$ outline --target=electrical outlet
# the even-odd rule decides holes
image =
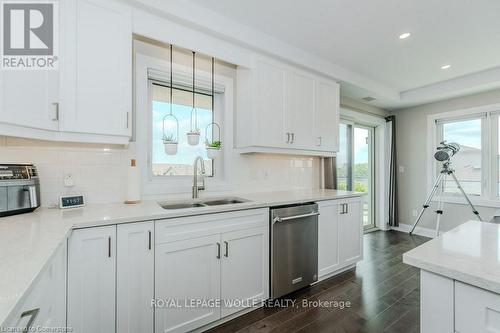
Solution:
[[[418,213],[418,210],[417,209],[413,209],[412,211],[412,215],[413,217],[417,217]]]
[[[64,175],[64,186],[67,187],[73,187],[75,185],[75,181],[72,174],[68,173]]]
[[[399,173],[404,173],[405,169],[403,165],[399,165]]]

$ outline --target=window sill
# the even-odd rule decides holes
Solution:
[[[480,207],[485,207],[500,208],[500,197],[498,200],[494,200],[485,198],[470,196],[469,197],[473,205]],[[435,197],[431,200],[436,203],[440,198],[442,202],[447,203],[466,205],[468,205],[463,196],[444,196],[446,197],[441,197],[439,198]]]

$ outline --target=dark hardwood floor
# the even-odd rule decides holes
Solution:
[[[364,260],[359,263],[355,269],[321,282],[311,287],[299,291],[289,296],[289,299],[295,300],[295,305],[287,307],[263,307],[214,328],[209,332],[381,332],[419,332],[419,270],[402,263],[402,254],[430,239],[394,231],[383,232],[377,231],[364,235]],[[303,306],[303,300],[312,301],[350,301],[350,307],[329,306]]]

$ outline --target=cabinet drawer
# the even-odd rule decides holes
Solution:
[[[269,214],[268,207],[264,209],[253,209],[224,213],[210,214],[162,220],[156,221],[155,230],[155,245],[159,244],[201,237],[232,231],[263,226],[268,226]]]
[[[500,332],[500,295],[466,284],[455,281],[455,331],[458,333],[465,333],[496,332]]]

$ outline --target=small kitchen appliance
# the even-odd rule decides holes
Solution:
[[[38,175],[36,167],[32,164],[0,164],[0,217],[5,216],[29,212],[33,211],[40,206],[40,187]]]

